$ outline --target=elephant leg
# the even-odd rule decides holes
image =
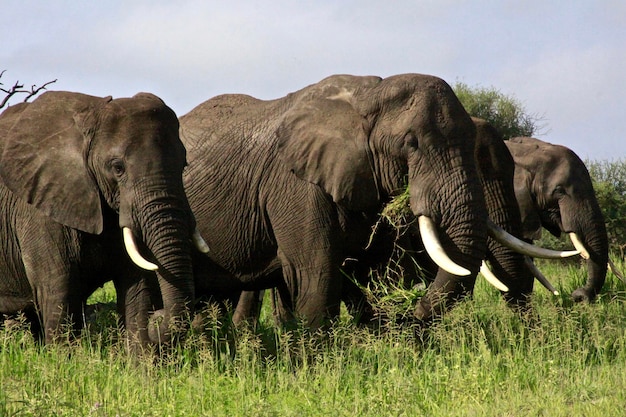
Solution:
[[[284,282],[270,290],[270,294],[271,306],[275,325],[279,326],[285,323],[292,323],[296,321],[294,314],[294,307],[289,290]]]
[[[30,273],[29,278],[39,282],[33,286],[33,294],[35,309],[43,334],[45,343],[49,343],[61,340],[64,332],[64,325],[72,324],[72,319],[78,319],[80,308],[73,308],[70,313],[70,299],[67,284],[68,279],[67,274],[54,275],[50,275],[45,278],[50,281],[41,283],[41,279],[36,276],[41,274]],[[72,326],[72,331],[75,331],[78,326]],[[58,283],[58,285],[51,285],[51,283]]]
[[[340,226],[337,211],[330,197],[315,185],[298,180],[294,177],[289,189],[294,191],[290,194],[288,203],[289,211],[285,211],[285,202],[278,199],[268,204],[268,216],[272,226],[278,248],[276,253],[282,269],[284,287],[278,287],[281,299],[291,308],[297,319],[302,319],[312,329],[318,328],[339,315],[341,283],[340,266],[345,254],[344,242],[340,237]]]
[[[308,327],[314,329],[323,327],[329,319],[333,319],[339,315],[341,281],[338,272],[338,266],[331,261],[332,257],[324,251],[311,253],[311,258],[319,260],[316,262],[298,263],[279,250],[279,256],[283,264],[283,274],[288,292],[288,299],[292,304],[296,319],[302,319]],[[284,303],[286,292],[278,290]]]
[[[354,319],[357,324],[366,324],[374,320],[375,314],[374,308],[368,300],[364,292],[355,282],[348,278],[344,278],[342,283],[341,294],[341,299],[344,303],[347,310]]]
[[[449,309],[460,299],[472,295],[476,276],[458,277],[443,270],[439,269],[434,281],[429,285],[427,293],[423,297],[415,308],[414,315],[419,321],[426,325],[430,324],[434,319],[441,316],[443,312]]]
[[[259,317],[263,299],[265,293],[264,290],[258,290],[254,291],[242,291],[237,302],[234,314],[232,320],[235,325],[245,322],[249,322],[254,327],[256,327]]]
[[[75,287],[71,282],[72,276],[78,273],[78,265],[65,257],[57,250],[58,245],[46,245],[42,240],[41,244],[34,245],[23,251],[23,256],[25,271],[31,286],[35,311],[38,317],[45,343],[53,342],[61,339],[64,330],[63,326],[71,323],[71,330],[76,332],[82,325],[82,309],[83,303]]]
[[[155,306],[160,307],[161,302],[153,299],[151,289],[157,287],[156,278],[152,273],[135,270],[136,268],[129,266],[130,269],[124,275],[120,275],[113,281],[116,290],[117,298],[117,309],[125,328],[131,346],[143,346],[149,343],[148,328],[148,312],[153,310]]]

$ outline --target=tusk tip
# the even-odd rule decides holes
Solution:
[[[208,245],[197,230],[195,230],[192,236],[192,240],[194,244],[194,245],[201,253],[205,254],[209,253],[210,249]]]
[[[509,288],[496,277],[491,271],[483,259],[481,266],[480,271],[484,278],[493,286],[497,289],[503,292],[509,292]]]
[[[458,270],[457,269],[456,274],[455,272],[451,272],[453,273],[456,275],[463,276],[467,276],[471,275],[471,272],[468,270],[464,268],[462,268]]]

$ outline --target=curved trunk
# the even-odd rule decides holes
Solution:
[[[411,206],[414,214],[418,216],[423,214],[433,218],[438,226],[439,241],[452,261],[469,271],[471,275],[463,276],[456,275],[439,268],[434,280],[430,285],[427,292],[418,304],[414,312],[415,317],[422,322],[427,322],[440,315],[458,299],[472,293],[476,277],[486,252],[486,213],[484,199],[472,157],[463,158],[453,149],[446,155],[434,155],[431,166],[449,167],[445,172],[434,172],[436,180],[428,187],[424,187],[424,181],[416,174],[409,173],[409,188],[411,196]],[[435,161],[444,157],[444,162]],[[445,160],[450,154],[454,158]],[[455,165],[450,169],[451,162]]]
[[[608,238],[605,223],[599,207],[597,204],[590,203],[591,208],[584,211],[578,211],[576,217],[584,219],[585,223],[572,228],[568,231],[575,232],[581,240],[589,255],[587,262],[588,276],[586,284],[582,287],[575,290],[572,294],[574,301],[592,301],[601,290],[604,284],[606,277],[608,261]],[[581,216],[581,213],[588,213],[591,212],[588,216]],[[566,223],[564,220],[564,228]]]
[[[526,263],[523,255],[489,237],[487,259],[491,265],[492,271],[509,289],[504,295],[506,301],[515,304],[525,304],[533,290],[534,278]],[[497,225],[513,236],[520,237],[522,233],[521,217],[514,193],[511,174],[511,183],[508,187],[511,191],[507,194],[507,186],[504,182],[506,178],[482,178],[483,185],[489,218]]]
[[[188,316],[194,301],[195,292],[191,259],[191,238],[194,225],[192,216],[186,200],[180,192],[166,195],[162,192],[151,193],[147,191],[145,195],[139,197],[138,211],[135,215],[135,224],[139,225],[141,239],[153,256],[158,268],[157,272],[158,283],[163,304],[163,309],[156,312],[149,324],[148,333],[150,341],[160,343],[169,341],[174,334],[187,327],[190,322]]]

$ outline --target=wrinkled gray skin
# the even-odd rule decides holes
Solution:
[[[23,309],[40,324],[46,343],[57,339],[62,324],[69,318],[75,328],[81,327],[83,305],[89,295],[106,281],[113,279],[117,292],[119,310],[132,337],[144,343],[149,341],[148,326],[149,295],[144,282],[147,273],[131,262],[123,247],[121,227],[130,227],[144,257],[158,265],[158,282],[164,308],[159,314],[164,319],[159,328],[152,326],[154,342],[158,332],[164,341],[170,337],[168,323],[185,316],[189,303],[194,300],[190,239],[195,224],[182,186],[182,172],[186,162],[186,151],[178,136],[178,121],[173,111],[154,95],[141,93],[131,98],[112,99],[67,92],[47,92],[31,103],[10,107],[0,117],[0,313],[13,313]]]
[[[411,208],[414,214],[430,216],[437,223],[442,244],[455,262],[471,271],[471,276],[459,277],[439,269],[426,295],[415,308],[417,320],[428,321],[459,296],[471,290],[486,249],[486,208],[473,158],[475,127],[448,84],[435,77],[416,74],[405,74],[387,78],[335,75],[278,100],[264,101],[243,95],[222,95],[206,101],[181,118],[181,138],[188,151],[189,167],[184,176],[186,191],[200,231],[207,239],[210,253],[193,260],[198,294],[220,292],[236,298],[241,291],[276,287],[286,311],[292,312],[314,328],[338,315],[342,279],[339,268],[346,255],[364,245],[383,205],[409,183]]]
[[[496,224],[512,235],[519,238],[523,238],[523,230],[520,211],[515,198],[514,173],[514,164],[512,156],[508,150],[500,134],[491,124],[481,119],[473,118],[477,130],[475,156],[483,191],[486,199],[489,218]],[[509,288],[509,292],[503,294],[506,300],[515,305],[524,305],[533,291],[534,277],[526,265],[523,255],[497,242],[490,237],[488,241],[488,250],[486,259],[491,269],[501,282]]]
[[[520,211],[515,199],[514,178],[514,161],[501,136],[494,127],[482,119],[472,118],[476,127],[476,139],[474,153],[477,169],[487,206],[488,214],[492,221],[514,236],[522,238],[522,227]],[[344,272],[355,279],[362,285],[367,285],[371,277],[370,272],[371,268],[379,268],[385,273],[396,244],[412,255],[413,261],[405,257],[400,260],[404,275],[403,280],[405,285],[410,285],[424,279],[429,282],[437,274],[437,267],[424,251],[419,234],[415,228],[410,228],[398,237],[398,231],[384,224],[379,225],[368,247],[349,254],[349,260],[343,265]],[[534,278],[524,261],[524,256],[497,242],[489,237],[486,259],[494,273],[510,290],[502,295],[512,306],[525,306],[533,289]],[[342,300],[346,305],[349,312],[361,323],[366,323],[374,319],[375,306],[369,305],[362,291],[352,280],[345,279],[342,291]],[[260,305],[259,295],[244,292],[239,300],[232,321],[256,319]],[[416,272],[413,262],[419,264],[420,274]]]
[[[505,142],[515,161],[515,190],[522,217],[524,237],[529,240],[539,239],[543,227],[557,237],[562,233],[576,232],[591,255],[587,262],[588,272],[587,284],[571,293],[574,301],[592,301],[601,290],[606,277],[608,258],[608,238],[604,218],[595,196],[590,176],[582,160],[571,150],[563,146],[555,145],[533,138],[512,138]]]

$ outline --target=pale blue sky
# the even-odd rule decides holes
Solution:
[[[623,0],[556,1],[544,0],[492,1],[414,0],[248,1],[240,0],[220,1],[192,0],[174,1],[144,0],[108,1],[4,0],[0,6],[2,21],[0,28],[0,69],[7,70],[2,79],[5,88],[17,80],[29,85],[59,79],[50,89],[77,91],[95,95],[121,97],[145,90],[157,94],[181,116],[215,94],[242,92],[264,99],[276,98],[337,73],[386,76],[408,72],[438,75],[453,84],[459,80],[471,86],[494,87],[522,102],[529,113],[543,115],[547,128],[538,138],[570,147],[582,157],[599,160],[626,158],[626,5]]]

